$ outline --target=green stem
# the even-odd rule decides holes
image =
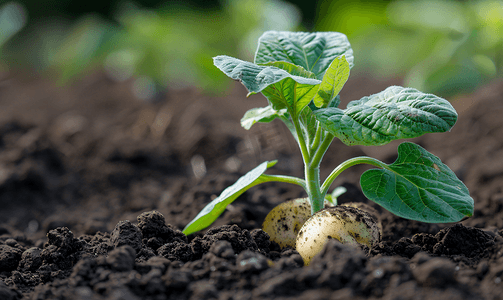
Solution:
[[[311,164],[307,164],[305,168],[306,186],[306,190],[308,194],[311,204],[311,213],[312,215],[317,212],[323,208],[324,199],[324,195],[320,191],[320,184],[319,167],[314,167],[313,168]]]
[[[305,180],[295,177],[288,176],[282,175],[273,175],[263,174],[259,177],[264,181],[261,182],[281,182],[299,185],[305,189],[306,189],[306,184]]]
[[[311,213],[313,214],[323,208],[324,196],[320,192],[320,186],[319,167],[320,166],[312,163],[312,158],[308,150],[303,133],[300,127],[298,120],[295,116],[292,116],[292,120],[294,124],[298,137],[298,141],[301,151],[304,163],[305,169],[305,189],[307,193],[311,203]]]
[[[298,138],[298,143],[300,148],[304,163],[306,166],[309,162],[309,155],[308,148],[307,148],[303,133],[300,127],[298,120],[292,114],[292,121],[294,125]]]
[[[321,140],[321,137],[323,132],[321,127],[318,121],[317,123],[316,121],[317,125],[317,129],[315,137],[313,142],[310,148],[310,153],[311,153],[317,149]]]
[[[306,164],[305,171],[307,190],[310,199],[311,205],[311,214],[315,213],[322,209],[324,205],[324,200],[326,193],[321,190],[320,186],[320,182],[319,167],[322,159],[325,153],[328,149],[334,137],[331,133],[327,133],[320,145],[319,140],[316,146],[312,148],[313,153],[308,164]],[[320,141],[323,132],[320,125],[317,135]]]
[[[370,157],[362,156],[363,157],[358,157],[347,160],[339,165],[338,167],[334,169],[326,179],[321,187],[322,194],[325,195],[328,191],[329,188],[337,176],[341,174],[345,170],[350,167],[359,164],[369,164],[381,168],[385,169],[389,169],[388,165],[376,159]]]
[[[311,164],[314,166],[319,166],[324,155],[328,149],[332,142],[334,138],[333,134],[327,132],[327,133],[323,141],[314,154],[311,160]]]

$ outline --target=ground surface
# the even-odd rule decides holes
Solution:
[[[296,250],[278,248],[260,228],[267,211],[282,201],[304,195],[298,187],[270,183],[251,189],[235,201],[209,230],[185,238],[180,231],[202,207],[243,174],[264,160],[279,159],[278,164],[268,173],[302,175],[302,167],[298,151],[280,123],[255,125],[250,132],[239,127],[239,120],[248,108],[265,105],[265,100],[258,95],[245,100],[245,90],[237,85],[227,97],[209,97],[192,90],[170,91],[149,103],[133,98],[128,82],[115,83],[99,73],[90,75],[65,88],[58,87],[50,80],[3,74],[0,84],[0,299],[371,299],[502,299],[503,265],[503,80],[493,82],[473,94],[451,99],[459,114],[459,121],[450,133],[432,134],[413,140],[441,158],[467,185],[475,202],[475,215],[459,224],[426,224],[401,219],[378,209],[384,232],[382,242],[372,248],[355,248],[332,242],[306,268]],[[327,154],[322,177],[343,160],[358,155],[369,155],[388,162],[396,158],[396,143],[381,147],[347,147],[336,141]],[[376,92],[400,81],[374,82],[360,78],[349,81],[341,98],[350,100]],[[349,189],[339,202],[365,201],[357,182],[365,167],[353,167],[334,182]]]

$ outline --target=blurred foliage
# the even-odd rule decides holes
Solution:
[[[117,19],[123,29],[104,46],[106,50],[105,67],[115,78],[138,73],[175,87],[182,87],[188,85],[195,85],[210,91],[218,90],[226,86],[225,79],[213,65],[212,57],[224,53],[250,58],[254,54],[249,52],[249,43],[251,39],[255,41],[265,28],[273,28],[285,30],[295,30],[300,23],[299,12],[292,6],[283,1],[249,0],[235,0],[226,2],[225,11],[202,11],[190,10],[184,7],[161,9],[157,12],[141,9],[131,4],[125,5],[120,9]]]
[[[58,76],[63,83],[83,72],[96,66],[103,66],[109,75],[116,80],[135,78],[134,88],[140,98],[149,98],[154,94],[156,88],[177,88],[192,85],[210,92],[223,91],[228,85],[228,80],[213,65],[212,57],[222,53],[252,59],[256,41],[262,32],[269,29],[284,30],[297,30],[301,22],[300,12],[295,6],[280,0],[227,0],[222,4],[223,10],[199,10],[183,5],[168,5],[154,10],[142,8],[132,2],[124,2],[117,10],[114,22],[107,21],[95,15],[87,15],[72,23],[64,19],[42,20],[4,46],[3,57],[10,65],[19,67],[34,66],[41,71],[51,71]]]
[[[3,45],[7,42],[26,25],[26,14],[23,6],[18,3],[12,2],[0,5],[0,58],[2,57],[2,53]]]
[[[12,68],[28,67],[56,76],[64,83],[89,69],[102,68],[115,80],[135,80],[133,87],[139,98],[150,98],[159,89],[195,86],[210,92],[223,91],[229,84],[224,75],[213,66],[212,57],[223,53],[251,61],[258,37],[264,30],[306,30],[301,27],[301,11],[294,5],[283,0],[221,0],[219,5],[197,6],[181,5],[187,1],[168,1],[164,5],[147,8],[133,2],[117,2],[112,20],[97,14],[86,14],[75,20],[61,17],[44,17],[51,11],[39,1],[27,1],[28,9],[20,2],[5,2],[0,5],[0,61]],[[449,1],[412,0],[408,1],[335,1],[304,3],[318,9],[312,30],[321,31],[338,31],[347,34],[355,52],[356,62],[353,73],[380,78],[393,76],[405,78],[405,85],[447,97],[459,93],[468,92],[487,80],[502,75],[503,65],[503,0]],[[26,11],[33,11],[33,6],[40,15],[31,18]],[[156,0],[138,0],[150,4],[161,2]],[[79,10],[79,2],[73,1],[73,10]],[[104,1],[102,7],[109,7],[113,1]],[[70,2],[51,0],[53,4]]]
[[[502,75],[503,69],[503,0],[494,0],[466,1],[468,2],[419,0],[415,1],[374,2],[360,1],[344,2],[340,1],[326,2],[320,7],[316,29],[320,31],[331,30],[343,32],[347,34],[355,52],[355,72],[375,76],[404,76],[405,85],[447,97],[460,93],[469,92],[488,80]]]

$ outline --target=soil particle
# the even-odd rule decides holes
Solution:
[[[495,244],[493,236],[479,229],[471,227],[466,227],[461,224],[456,224],[453,226],[439,231],[435,236],[437,243],[433,248],[433,253],[437,254],[454,255],[462,255],[469,257],[483,256],[484,252]]]
[[[405,259],[396,257],[386,257],[378,256],[369,260],[366,270],[366,276],[362,283],[362,289],[364,294],[368,296],[381,297],[385,294],[386,289],[393,289],[401,284],[410,280],[413,278],[411,269],[410,269],[409,265]]]
[[[96,256],[100,254],[106,254],[114,248],[114,247],[110,241],[110,233],[97,232],[96,234],[92,235],[85,235],[81,236],[81,240],[85,242],[87,246],[86,248],[88,253],[92,254],[92,255]]]
[[[449,256],[454,261],[462,261],[467,264],[471,265],[475,265],[484,257],[493,252],[498,239],[496,234],[460,224],[456,224],[446,228],[433,235],[424,233],[416,234],[411,238],[402,238],[397,241],[391,243],[387,242],[382,242],[372,247],[371,252],[374,255],[380,254],[393,255],[398,255],[411,258],[421,251],[440,256]]]
[[[0,299],[7,300],[14,300],[21,299],[22,295],[19,291],[14,290],[10,288],[2,281],[0,281]]]
[[[2,244],[4,245],[0,245],[0,272],[8,272],[16,269],[18,265],[20,260],[21,260],[22,252],[20,249],[17,249],[8,245]]]
[[[259,273],[264,270],[268,268],[270,265],[267,258],[259,253],[254,252],[249,250],[245,250],[239,254],[236,260],[237,271],[243,275],[243,276],[250,273]],[[272,265],[272,260],[271,263]]]
[[[159,270],[162,274],[164,274],[169,266],[171,262],[165,258],[160,256],[154,256],[149,259],[143,262],[137,262],[135,265],[135,269],[141,274],[145,274],[155,269]]]
[[[162,256],[172,261],[178,260],[184,262],[191,261],[194,255],[194,254],[190,245],[179,241],[174,242],[165,244],[158,249],[157,253]]]
[[[55,264],[63,270],[71,269],[80,257],[80,252],[83,248],[85,244],[82,240],[76,239],[71,231],[65,227],[61,227],[50,231],[47,235],[48,241],[45,245],[40,255],[44,265],[50,265]]]
[[[430,287],[441,287],[449,285],[452,285],[457,283],[455,276],[455,269],[456,265],[451,261],[445,258],[433,258],[417,266],[414,270],[414,275],[419,284]]]
[[[250,234],[257,245],[259,249],[259,251],[263,251],[264,255],[270,252],[270,247],[273,247],[273,249],[277,246],[276,242],[274,246],[272,241],[270,241],[269,236],[266,232],[261,229],[253,229]]]
[[[136,253],[132,247],[128,245],[124,245],[117,248],[111,251],[107,257],[106,261],[110,266],[111,270],[119,272],[124,272],[132,270],[134,266]]]
[[[226,259],[233,259],[235,255],[235,253],[230,242],[229,242],[225,240],[221,240],[216,242],[212,244],[209,250],[209,252],[214,254],[218,257],[220,257]]]
[[[115,227],[111,234],[110,242],[115,248],[119,247],[123,245],[128,245],[132,247],[135,251],[139,251],[142,247],[142,233],[138,227],[127,220],[123,221],[120,221]]]
[[[158,248],[167,243],[187,244],[187,236],[180,231],[174,228],[170,225],[166,225],[165,218],[160,212],[156,211],[150,212],[145,212],[139,215],[137,219],[138,223],[138,227],[141,231],[143,239],[142,240],[144,244],[154,250],[158,250]],[[176,246],[171,246],[172,248]]]
[[[208,252],[212,244],[220,240],[226,240],[230,243],[235,253],[238,254],[247,249],[254,251],[258,251],[258,246],[248,230],[242,229],[236,225],[225,225],[218,227],[209,229],[204,235],[203,237],[197,237],[193,239],[191,243],[195,259],[200,258],[206,252]]]
[[[329,239],[322,251],[312,259],[310,266],[316,272],[320,272],[320,276],[316,280],[316,284],[325,287],[329,287],[334,290],[346,287],[355,287],[359,285],[365,276],[365,266],[367,259],[363,251],[356,247],[342,244],[334,239]]]
[[[42,249],[37,247],[32,247],[23,252],[19,266],[19,270],[22,271],[34,271],[39,268],[42,264],[43,262],[41,254],[42,253]]]

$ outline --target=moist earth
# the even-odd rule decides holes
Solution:
[[[256,124],[249,132],[239,126],[240,117],[250,108],[264,106],[267,100],[258,95],[246,99],[244,88],[236,84],[226,96],[210,96],[193,89],[169,90],[148,101],[136,99],[131,91],[131,82],[115,82],[96,71],[64,88],[47,79],[19,74],[3,75],[0,83],[0,299],[237,299],[502,299],[503,289],[503,80],[491,82],[474,93],[449,99],[459,113],[458,122],[449,133],[430,134],[411,140],[441,158],[467,186],[475,202],[474,216],[455,224],[429,224],[398,218],[365,199],[359,187],[359,176],[367,167],[357,166],[345,171],[333,185],[346,187],[347,192],[338,198],[339,203],[364,202],[374,207],[382,225],[382,241],[371,248],[348,246],[331,239],[307,267],[295,249],[278,247],[261,228],[265,215],[276,205],[289,199],[306,196],[300,188],[280,183],[268,183],[252,188],[237,199],[211,227],[187,237],[180,231],[203,207],[242,175],[263,161],[277,159],[279,163],[267,173],[302,176],[302,161],[293,140],[282,123]],[[381,147],[349,147],[335,141],[326,155],[321,174],[323,178],[342,161],[355,156],[368,155],[390,163],[396,159],[397,141]],[[345,102],[378,92],[400,80],[378,82],[364,78],[349,80],[341,96]]]

